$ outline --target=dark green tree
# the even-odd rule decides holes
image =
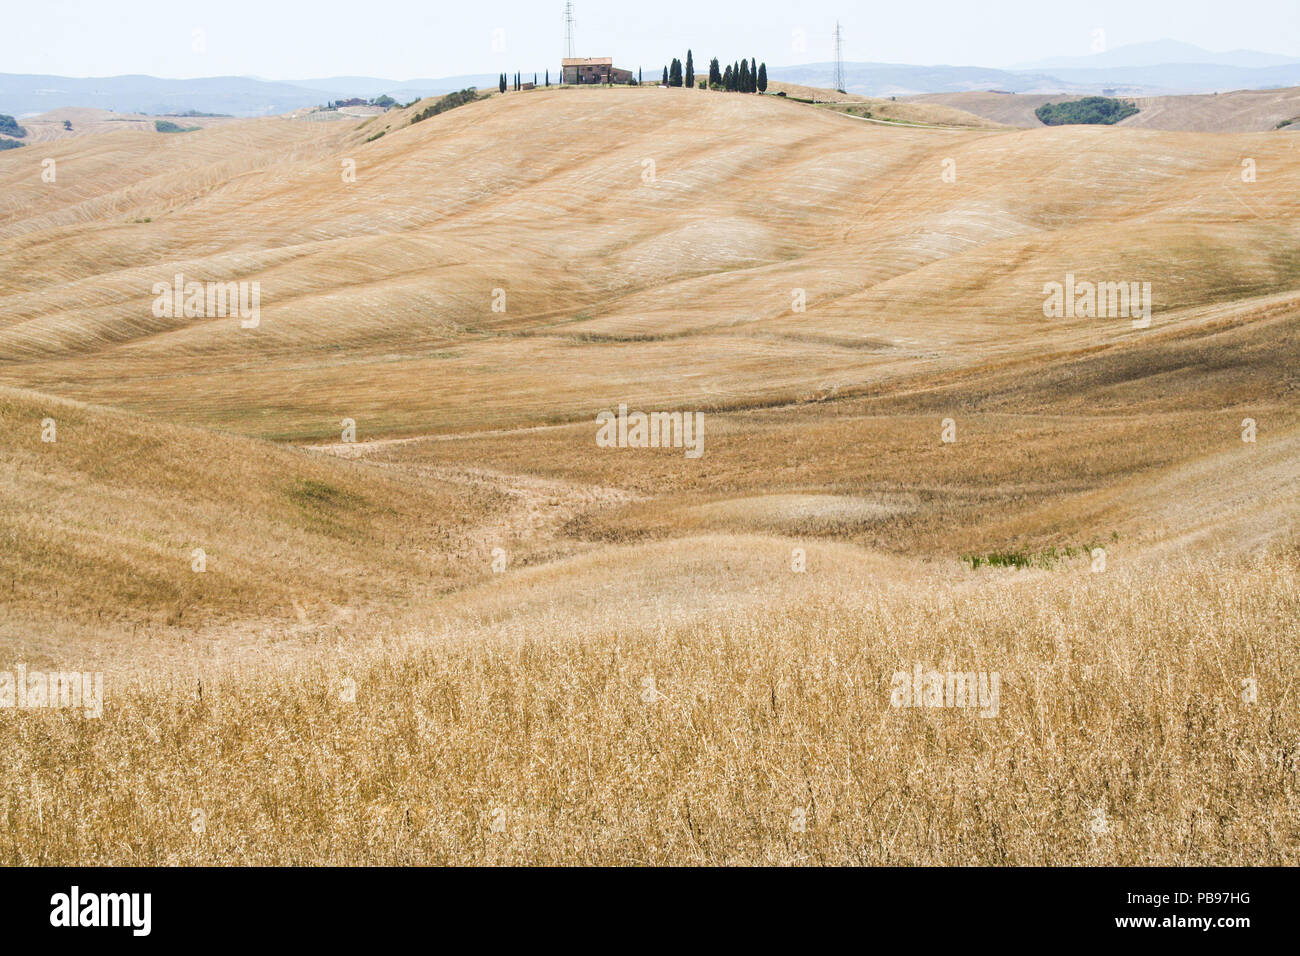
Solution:
[[[669,86],[674,87],[681,87],[683,82],[681,61],[675,58],[671,61],[669,76]]]
[[[24,138],[27,134],[27,130],[16,122],[15,117],[5,114],[0,114],[0,133],[17,138]]]
[[[750,93],[750,83],[749,66],[747,60],[742,60],[740,67],[740,76],[738,86],[739,91],[743,93]]]
[[[668,67],[665,66],[663,73],[662,85],[667,86],[669,85],[669,74]]]
[[[692,50],[688,49],[688,53],[685,68],[685,86],[692,88],[695,86],[695,75],[693,63],[693,55]]]
[[[499,76],[499,92],[503,94],[507,88],[507,78],[504,72]]]
[[[734,80],[732,68],[729,64],[725,69],[722,80],[722,84],[725,91],[734,91]]]
[[[715,57],[711,59],[709,67],[709,86],[721,85],[722,81],[722,73],[718,59]]]
[[[768,86],[768,80],[765,62],[759,65],[757,83],[759,93],[765,93]]]

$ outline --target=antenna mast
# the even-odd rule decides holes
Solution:
[[[834,35],[835,57],[834,82],[834,88],[838,91],[843,91],[845,87],[844,78],[842,50],[842,27],[837,19]]]
[[[573,13],[573,3],[569,0],[565,5],[565,57],[571,59],[575,57],[574,48],[574,27],[575,21]]]

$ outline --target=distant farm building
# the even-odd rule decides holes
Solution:
[[[562,81],[566,84],[597,84],[606,83],[625,84],[632,81],[634,75],[631,71],[614,67],[612,57],[599,57],[595,58],[562,58]]]

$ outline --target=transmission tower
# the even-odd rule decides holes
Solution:
[[[571,59],[575,57],[574,48],[574,28],[575,20],[573,12],[573,3],[569,0],[565,5],[565,12],[564,16],[565,24],[565,57]]]
[[[843,91],[845,87],[842,50],[842,41],[843,37],[841,25],[837,19],[834,35],[835,58],[834,79],[834,88],[838,91]]]

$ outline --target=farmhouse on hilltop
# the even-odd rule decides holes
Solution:
[[[594,58],[562,58],[562,83],[569,84],[618,83],[626,84],[632,81],[634,75],[631,71],[614,67],[612,57],[598,57]]]

